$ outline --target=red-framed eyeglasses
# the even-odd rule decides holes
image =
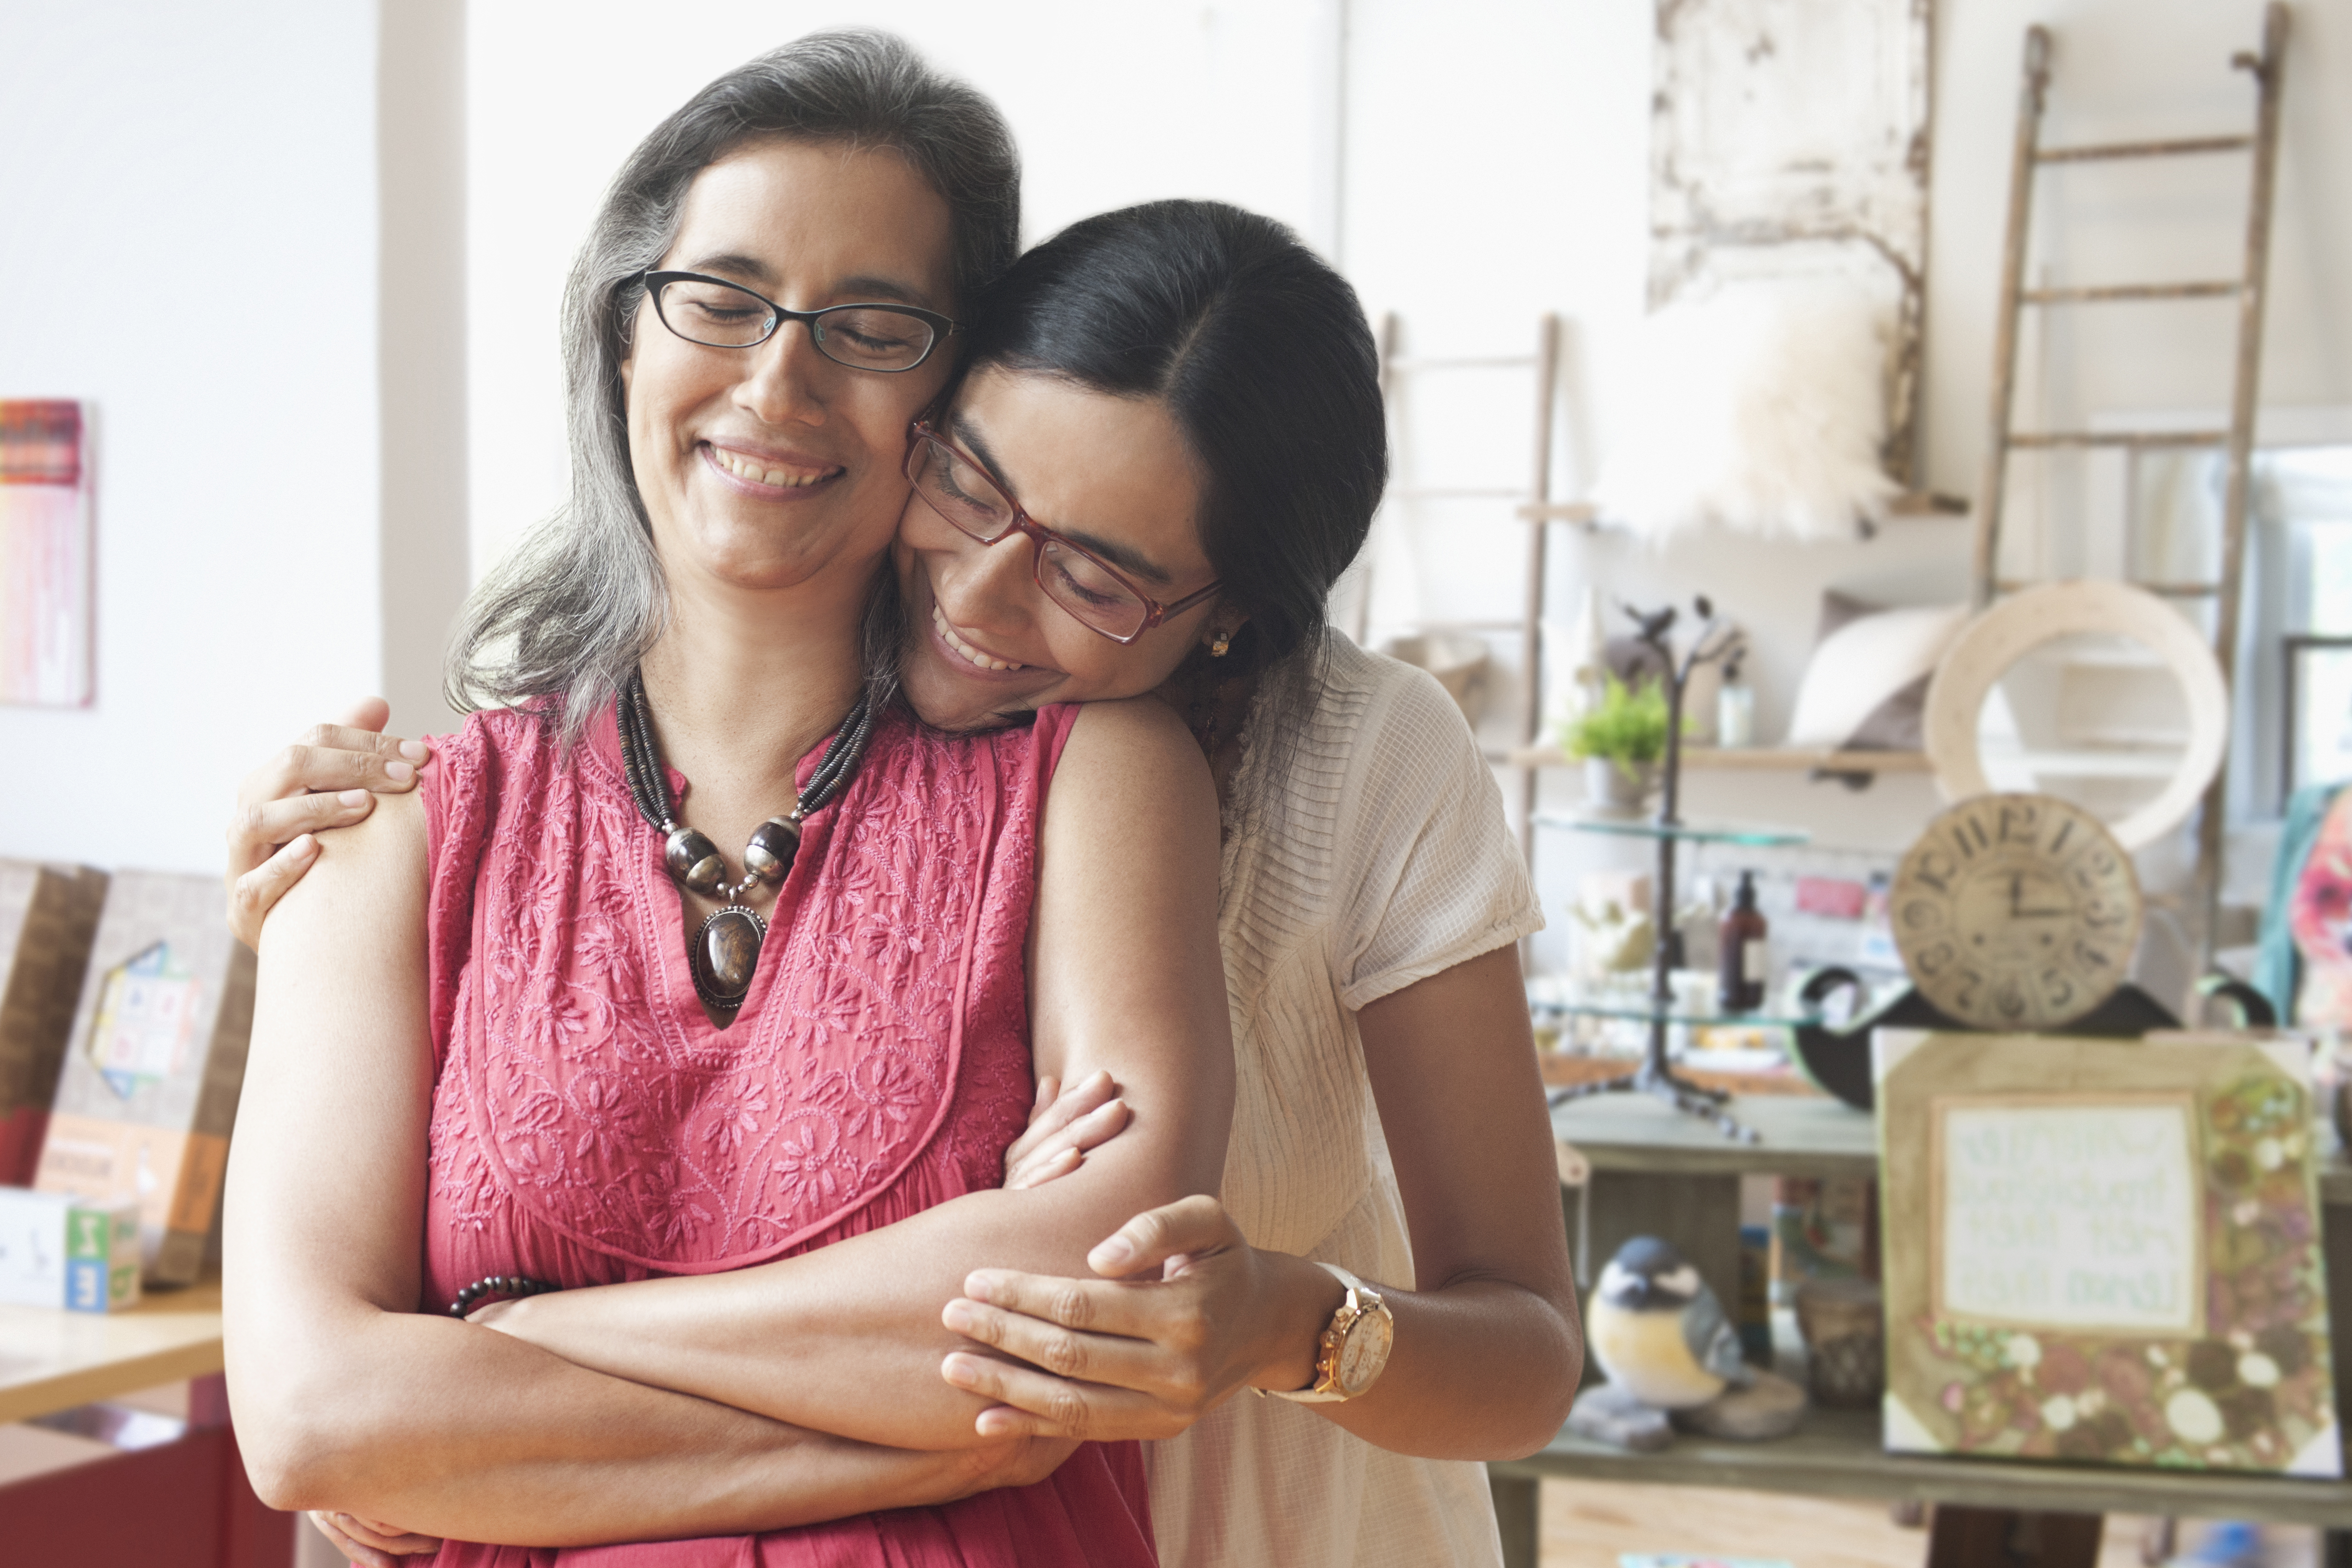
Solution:
[[[1034,580],[1046,596],[1090,629],[1123,645],[1215,594],[1221,584],[1215,582],[1172,603],[1163,604],[1142,593],[1123,574],[1065,536],[1035,521],[984,467],[924,420],[912,425],[905,471],[916,493],[928,507],[960,531],[986,546],[1021,532],[1033,540]]]

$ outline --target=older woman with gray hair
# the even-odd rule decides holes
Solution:
[[[244,1459],[263,1499],[430,1531],[440,1564],[535,1568],[591,1546],[600,1564],[1147,1564],[1156,1562],[1137,1446],[980,1436],[984,1399],[940,1379],[940,1309],[972,1268],[1013,1255],[1061,1269],[1137,1208],[1214,1188],[1225,1147],[1233,1069],[1214,931],[1215,803],[1209,770],[1177,717],[1154,701],[1049,706],[1030,725],[959,738],[923,728],[886,701],[896,653],[887,557],[905,499],[906,429],[947,384],[957,316],[1013,253],[1012,153],[992,109],[887,39],[813,38],[722,78],[664,122],[622,169],[575,271],[565,314],[576,472],[572,504],[476,599],[457,654],[469,685],[499,701],[442,746],[420,789],[331,837],[262,934],[251,1051],[226,1188],[226,1364]],[[761,1319],[742,1332],[791,1392],[759,1414],[594,1369],[468,1318],[547,1292],[600,1286]],[[1031,1105],[1033,1070],[1120,1081],[1137,1121],[1070,1179],[1002,1191],[1001,1164]],[[1114,860],[1153,892],[1140,900],[1096,869]],[[1189,639],[1208,605],[1161,634]]]

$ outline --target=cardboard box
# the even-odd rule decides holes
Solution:
[[[24,1186],[32,1183],[107,882],[104,873],[90,869],[0,860],[0,1184]]]
[[[188,1284],[200,1274],[215,1219],[246,1057],[253,1005],[254,956],[227,930],[222,887],[214,879],[127,871],[113,876],[97,930],[36,1178],[37,1188],[92,1198],[131,1195],[140,1202],[146,1281],[151,1284]]]
[[[139,1205],[133,1199],[93,1200],[0,1185],[0,1303],[99,1312],[121,1310],[140,1299],[141,1253]]]

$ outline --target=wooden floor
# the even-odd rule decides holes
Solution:
[[[1895,1525],[1884,1505],[1790,1496],[1654,1486],[1625,1487],[1596,1482],[1546,1479],[1542,1484],[1542,1568],[1616,1568],[1620,1552],[1675,1552],[1788,1561],[1798,1568],[1919,1568],[1925,1557],[1926,1532]],[[2115,1515],[2107,1521],[2100,1568],[2142,1568],[2141,1546],[2150,1521]],[[2316,1563],[2315,1531],[2276,1527],[2269,1534],[2269,1568],[2308,1568]],[[2200,1535],[2199,1526],[2183,1526],[2180,1549],[2189,1550]]]

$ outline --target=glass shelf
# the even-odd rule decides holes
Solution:
[[[1644,996],[1621,998],[1586,998],[1533,1005],[1539,1010],[1552,1010],[1562,1015],[1668,1024],[1700,1028],[1721,1027],[1787,1027],[1824,1022],[1821,1014],[1763,1010],[1730,1014],[1711,1009],[1692,1010],[1671,1005],[1662,1008]]]
[[[1759,825],[1684,822],[1665,826],[1648,817],[1612,817],[1538,813],[1534,819],[1538,826],[1613,836],[1652,839],[1669,838],[1689,842],[1729,844],[1753,847],[1791,847],[1808,844],[1811,836],[1807,830]]]

